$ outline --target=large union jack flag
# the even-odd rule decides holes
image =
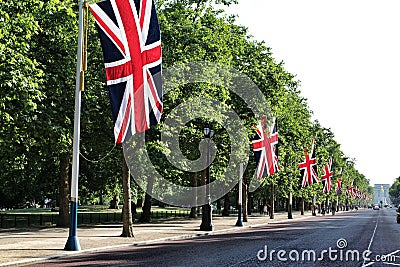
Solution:
[[[317,172],[316,160],[314,154],[314,139],[312,139],[312,141],[311,156],[308,152],[306,147],[303,147],[305,154],[305,158],[304,162],[300,163],[299,166],[302,178],[302,187],[306,187],[307,185],[311,185],[315,182],[319,181],[318,177]]]
[[[89,6],[95,19],[100,37],[104,57],[107,85],[109,89],[114,127],[115,143],[121,143],[137,132],[143,132],[153,125],[157,124],[160,120],[163,107],[162,100],[161,73],[161,38],[157,15],[154,4],[152,0],[106,0]]]
[[[331,191],[332,183],[332,178],[333,174],[332,167],[332,156],[330,156],[328,164],[324,166],[324,173],[321,177],[321,179],[323,186],[323,193],[326,194],[330,192]]]
[[[269,129],[268,129],[266,116],[259,123],[258,125],[253,127],[256,131],[256,135],[252,142],[257,164],[257,176],[259,179],[266,176],[274,174],[280,170],[278,160],[278,137],[277,122],[275,121],[274,125]]]

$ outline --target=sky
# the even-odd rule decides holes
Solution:
[[[301,82],[301,95],[308,99],[309,108],[314,112],[313,118],[319,121],[323,127],[331,129],[346,156],[356,159],[356,169],[370,180],[370,184],[392,184],[396,177],[400,177],[400,163],[399,159],[400,143],[400,31],[400,0],[239,0],[239,4],[226,8],[227,14],[238,14],[237,23],[247,27],[256,40],[264,40],[267,46],[271,47],[274,58],[285,63],[285,69],[296,76]]]

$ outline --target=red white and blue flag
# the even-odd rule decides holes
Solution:
[[[361,190],[359,190],[357,186],[355,188],[354,186],[353,193],[353,197],[357,199],[361,198]]]
[[[338,195],[342,193],[342,179],[340,178],[338,178],[336,182],[336,194]]]
[[[346,186],[346,194],[351,197],[354,197],[354,192],[355,188],[353,184],[353,182],[351,182],[350,186]]]
[[[162,57],[161,52],[161,37],[159,24],[153,0],[107,0],[90,5],[90,9],[95,19],[100,37],[104,57],[107,85],[109,90],[114,126],[115,143],[121,143],[137,132],[143,132],[159,122],[163,107],[162,101],[161,68]]]
[[[332,156],[330,156],[328,165],[324,166],[324,173],[321,177],[322,182],[323,186],[323,193],[326,194],[330,192],[331,191],[332,183],[332,178],[333,174],[332,167]]]
[[[299,168],[301,173],[302,179],[302,187],[306,187],[307,185],[311,185],[315,182],[319,181],[317,173],[316,158],[315,160],[314,149],[314,139],[312,139],[312,141],[311,156],[308,152],[306,147],[303,147],[305,154],[305,158],[303,162],[299,164]]]
[[[257,126],[252,126],[256,131],[256,135],[252,142],[256,160],[257,164],[257,176],[259,179],[266,176],[271,175],[279,171],[280,169],[278,161],[278,137],[277,120],[274,124],[270,129],[268,129],[266,117],[263,118]]]

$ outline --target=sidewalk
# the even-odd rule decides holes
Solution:
[[[122,224],[114,224],[87,226],[78,226],[78,239],[82,249],[80,252],[63,251],[69,234],[69,228],[40,228],[18,229],[4,229],[0,230],[0,266],[21,265],[31,262],[57,257],[64,255],[104,249],[120,246],[137,245],[158,242],[165,240],[180,239],[194,237],[203,235],[220,233],[224,231],[236,231],[256,225],[265,224],[287,220],[287,212],[274,213],[274,220],[269,219],[269,216],[254,214],[248,217],[248,222],[243,223],[243,227],[236,227],[237,216],[232,215],[228,217],[214,216],[213,221],[215,229],[213,232],[200,231],[201,218],[193,219],[186,218],[182,219],[173,219],[162,221],[157,221],[150,223],[134,223],[134,238],[125,238],[119,237],[122,231]],[[303,217],[298,211],[293,211],[293,220],[311,217],[311,213],[307,211]]]

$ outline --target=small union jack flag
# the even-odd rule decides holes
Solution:
[[[277,122],[275,121],[274,125],[268,130],[266,118],[265,116],[259,123],[258,125],[253,127],[256,131],[256,135],[252,142],[257,164],[257,176],[259,179],[266,176],[271,175],[279,171],[280,169],[278,161],[278,150],[277,146],[278,142],[278,137]]]
[[[355,188],[352,181],[350,185],[351,186],[346,186],[346,194],[351,197],[354,197],[354,190]]]
[[[299,166],[302,178],[302,187],[304,187],[308,185],[311,185],[315,182],[313,181],[317,182],[319,181],[318,177],[317,172],[316,160],[314,154],[314,139],[312,139],[311,157],[309,154],[306,147],[303,147],[305,154],[305,158],[304,162],[300,163]]]
[[[353,197],[357,199],[361,198],[361,190],[358,189],[358,187],[355,187],[353,190]]]
[[[326,194],[330,192],[331,190],[332,185],[332,181],[333,171],[331,171],[332,165],[332,156],[330,156],[328,165],[325,165],[324,168],[324,173],[321,177],[322,182],[323,186],[323,193]]]
[[[161,36],[155,7],[152,0],[107,0],[89,5],[98,27],[104,57],[107,85],[109,90],[114,124],[115,143],[121,143],[137,132],[143,132],[153,125],[157,124],[160,120],[163,107],[162,100],[161,75]]]
[[[340,178],[338,178],[336,182],[336,194],[338,195],[342,193],[342,179]]]

